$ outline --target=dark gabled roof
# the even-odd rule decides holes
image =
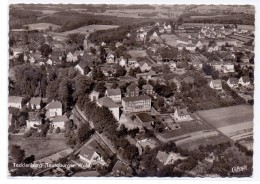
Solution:
[[[114,166],[112,170],[115,172],[116,172],[118,171],[123,173],[127,175],[132,175],[133,173],[133,172],[132,168],[128,165],[119,160],[118,160]]]
[[[146,84],[142,86],[142,89],[147,90],[153,90],[153,86],[149,84]]]
[[[149,122],[154,121],[154,120],[151,115],[150,115],[146,113],[140,113],[135,115],[144,123],[145,122]]]
[[[33,105],[40,105],[41,103],[41,97],[32,97],[30,100],[30,104]]]
[[[62,108],[62,106],[61,102],[57,101],[53,101],[49,103],[46,107],[47,109],[51,109]]]
[[[91,149],[88,147],[84,145],[81,149],[79,154],[85,157],[89,160],[90,160],[95,152],[95,150]]]
[[[237,84],[238,83],[238,79],[236,78],[231,78],[233,77],[229,78],[229,83],[233,84]]]
[[[39,115],[38,117],[38,113],[34,112],[29,112],[29,116],[28,121],[41,121],[41,119]]]
[[[23,98],[18,96],[9,96],[8,99],[9,104],[10,102],[13,103],[21,103]]]
[[[107,91],[107,95],[110,96],[114,96],[121,95],[121,89],[117,88],[115,89],[108,89]]]
[[[157,159],[163,163],[165,163],[167,160],[169,156],[170,155],[166,153],[161,151],[158,151],[157,155],[156,156]]]
[[[127,97],[123,98],[123,101],[128,102],[132,102],[142,100],[150,100],[151,98],[149,96],[145,95],[141,95],[141,96]]]
[[[126,88],[130,90],[136,90],[134,89],[138,88],[136,84],[134,83],[132,83]]]
[[[65,114],[61,116],[56,116],[53,120],[53,122],[65,122],[69,121],[69,120]]]
[[[243,76],[241,77],[243,81],[244,82],[250,82],[250,78],[247,76]]]
[[[97,103],[101,105],[102,106],[109,108],[116,108],[121,106],[117,104],[113,101],[113,100],[106,96],[105,97],[99,98],[97,101]]]
[[[89,64],[85,61],[81,61],[77,64],[83,69],[85,69],[88,65]]]

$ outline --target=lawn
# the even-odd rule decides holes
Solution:
[[[131,56],[132,58],[145,57],[147,56],[146,50],[129,50],[128,52]]]
[[[190,133],[195,132],[201,131],[204,130],[212,130],[211,126],[204,122],[203,121],[199,123],[194,121],[191,121],[187,122],[181,122],[177,124],[181,127],[178,129],[177,129],[169,131],[165,131],[165,132],[161,134],[161,136],[167,139],[172,138],[170,137],[175,137]]]
[[[119,27],[115,25],[87,25],[89,26],[84,26],[77,29],[72,30],[64,32],[62,33],[66,35],[74,33],[79,33],[86,34],[87,32],[89,33],[94,32],[98,30],[104,30],[111,29]]]
[[[177,44],[180,44],[176,41],[180,38],[178,36],[173,34],[169,35],[168,34],[164,34],[162,35],[161,36],[162,40],[165,40],[165,43],[171,46],[176,47]]]
[[[13,144],[21,146],[21,148],[25,150],[25,152],[26,156],[35,155],[36,159],[37,160],[63,150],[67,148],[69,148],[66,144],[66,143],[65,139],[63,135],[48,135],[46,139],[44,140],[37,139],[35,138],[23,139],[21,135],[12,135],[10,140],[9,143],[10,145],[14,145]]]
[[[36,23],[34,24],[30,24],[26,25],[30,28],[28,29],[35,30],[33,29],[41,30],[45,30],[49,29],[50,25],[54,31],[55,30],[61,27],[58,25],[53,24],[49,23]]]
[[[229,141],[228,140],[225,136],[221,135],[217,135],[219,136],[210,137],[203,139],[182,144],[183,145],[180,145],[181,148],[191,150],[198,148],[201,145],[205,146],[208,145],[213,145],[225,142]]]
[[[232,125],[237,124],[248,122],[252,122],[253,120],[253,106],[249,105],[237,105],[239,106],[234,106],[223,108],[214,109],[201,111],[196,112],[203,118],[215,127],[218,128]]]

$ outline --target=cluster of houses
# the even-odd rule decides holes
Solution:
[[[28,118],[26,121],[26,127],[27,129],[34,128],[38,129],[41,124],[42,126],[43,119],[40,115],[40,111],[44,108],[46,112],[45,114],[45,118],[50,120],[51,122],[51,126],[55,129],[59,128],[60,130],[64,130],[65,128],[65,123],[70,120],[68,118],[65,114],[62,113],[62,103],[58,101],[54,101],[54,100],[48,103],[47,104],[47,99],[38,97],[33,97],[25,104],[23,104],[23,99],[22,97],[14,96],[9,96],[8,99],[8,107],[13,107],[22,110],[23,106],[26,106],[30,111],[28,114]],[[10,126],[10,121],[9,124]]]

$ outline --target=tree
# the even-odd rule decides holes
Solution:
[[[105,82],[98,82],[94,88],[95,91],[102,93],[104,93],[106,89]]]
[[[78,144],[80,144],[85,141],[91,136],[93,132],[90,128],[90,127],[88,123],[84,123],[83,125],[82,123],[78,129],[76,136],[77,145]]]
[[[51,46],[45,43],[44,44],[43,43],[39,49],[39,51],[40,51],[42,56],[46,58],[48,57],[51,52],[52,54],[52,50]]]
[[[219,72],[216,70],[215,69],[212,73],[212,79],[214,79],[214,80],[219,78]]]
[[[114,75],[114,77],[124,76],[126,73],[126,71],[124,67],[120,65],[116,65],[116,71]]]
[[[56,135],[57,134],[61,133],[61,131],[60,127],[57,127],[55,131]]]
[[[141,77],[140,77],[138,81],[138,86],[141,90],[142,88],[142,86],[148,83],[147,82],[147,81]]]
[[[71,84],[67,78],[66,78],[64,79],[63,79],[59,85],[59,87],[58,92],[60,101],[63,103],[64,107],[64,109],[66,109],[71,106],[73,102],[72,101],[72,94],[73,92]]]
[[[213,71],[213,68],[208,64],[203,64],[203,68],[202,68],[206,75],[212,75]]]
[[[180,16],[177,21],[177,24],[182,25],[183,23],[184,22],[182,17]]]
[[[20,146],[16,145],[11,145],[10,148],[10,153],[9,151],[10,156],[14,158],[16,163],[21,163],[23,160],[25,156],[25,151],[23,149],[22,150]]]

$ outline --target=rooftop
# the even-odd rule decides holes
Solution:
[[[65,122],[69,121],[69,120],[65,114],[61,116],[56,116],[53,120],[53,122]]]
[[[106,93],[107,93],[108,97],[109,96],[121,95],[121,90],[118,88],[114,89],[108,89]]]
[[[123,98],[123,101],[128,102],[138,101],[143,100],[151,100],[151,98],[149,96],[145,95],[141,95],[141,96],[127,97]]]
[[[62,108],[62,103],[58,101],[53,101],[49,103],[46,107],[48,109],[53,109]]]
[[[21,103],[23,98],[24,97],[14,96],[9,96],[8,98],[8,102],[11,103]]]
[[[113,101],[113,100],[106,96],[105,97],[99,98],[97,101],[97,103],[101,105],[102,106],[109,108],[117,108],[121,106],[117,104]]]

